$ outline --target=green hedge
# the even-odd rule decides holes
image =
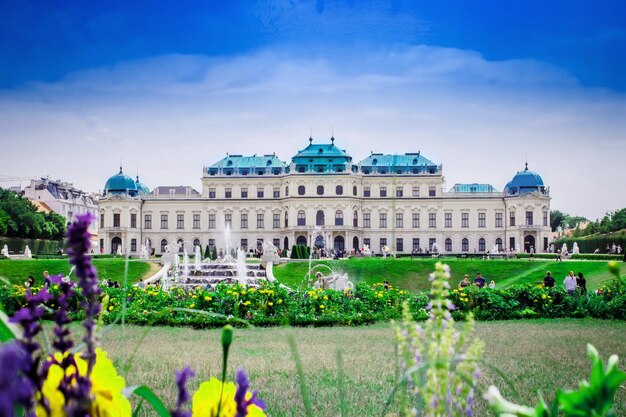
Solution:
[[[229,322],[237,323],[239,318],[257,326],[271,326],[287,324],[298,326],[355,325],[400,318],[403,301],[409,301],[411,311],[416,319],[425,319],[427,315],[428,294],[424,293],[412,296],[408,292],[392,288],[385,290],[382,284],[368,285],[358,284],[354,291],[346,293],[333,290],[316,290],[291,292],[278,285],[269,284],[256,289],[239,286],[219,285],[213,290],[198,289],[187,292],[177,288],[168,293],[154,286],[143,289],[131,286],[124,289],[103,288],[104,295],[108,295],[110,301],[103,314],[104,321],[108,323],[118,319],[122,309],[122,300],[127,299],[125,322],[143,325],[161,325],[207,327],[217,327]],[[458,307],[453,313],[455,319],[462,319],[470,311],[479,320],[495,320],[533,318],[574,317],[588,317],[626,320],[626,290],[613,283],[596,293],[568,295],[561,287],[547,289],[542,286],[528,284],[499,289],[479,289],[474,286],[451,292],[451,300]],[[12,315],[25,304],[24,287],[3,285],[0,289],[0,301],[8,315]],[[80,295],[76,294],[70,301],[71,317],[80,320],[83,314],[80,304]],[[54,301],[49,301],[47,314],[49,318],[56,306]],[[175,308],[195,309],[201,312],[179,311]],[[219,316],[209,315],[217,312]],[[59,290],[53,287],[53,293]]]
[[[575,241],[578,245],[580,252],[592,254],[598,248],[602,254],[605,254],[607,245],[612,246],[612,244],[621,245],[623,249],[626,248],[626,229],[618,232],[597,235],[578,237],[573,237],[561,238],[554,242],[556,248],[561,248],[565,242],[570,250],[570,252]]]
[[[597,260],[595,261],[607,260],[622,261],[624,258],[624,254],[619,255],[603,254],[580,253],[578,254],[572,254],[570,259],[583,260]],[[538,253],[540,254],[535,254],[535,258],[542,259],[556,259],[557,255],[553,253]],[[515,256],[521,259],[526,259],[531,256],[527,253],[520,253]]]

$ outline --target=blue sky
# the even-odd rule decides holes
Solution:
[[[443,163],[447,189],[458,182],[487,182],[501,189],[527,159],[551,187],[554,208],[595,218],[626,205],[626,187],[619,173],[626,155],[626,2],[391,1],[387,2],[266,0],[255,2],[167,2],[148,1],[0,2],[0,175],[60,177],[97,192],[123,159],[126,172],[139,173],[148,186],[186,184],[199,188],[202,167],[221,159],[225,153],[276,153],[285,161],[306,144],[311,128],[315,140],[327,141],[332,133],[357,161],[373,151],[395,153],[420,151],[432,160]]]

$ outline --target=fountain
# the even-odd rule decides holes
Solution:
[[[498,245],[494,244],[490,253],[491,255],[498,254],[499,254],[499,250]]]
[[[140,259],[149,259],[149,253],[147,248],[146,245],[141,245],[141,252]]]
[[[572,250],[572,254],[579,254],[580,252],[577,242],[574,242],[573,245]]]
[[[363,248],[362,253],[363,255],[368,257],[372,256],[372,252],[369,246],[370,245],[364,245]]]
[[[5,244],[1,252],[0,253],[1,254],[6,257],[9,257],[9,253],[8,246]]]
[[[194,249],[194,266],[196,270],[199,270],[201,266],[202,257],[201,253],[201,249],[199,245],[196,245]]]
[[[122,250],[121,245],[117,245],[116,252],[115,254],[118,256],[122,256]]]
[[[237,252],[236,265],[237,275],[237,279],[238,283],[242,285],[246,283],[246,278],[247,273],[246,268],[246,254],[244,250],[238,247]]]
[[[232,259],[231,250],[232,246],[231,241],[231,228],[230,223],[227,223],[225,229],[224,235],[225,239],[225,252],[223,255],[226,257],[230,256]]]
[[[24,257],[27,259],[32,259],[32,255],[31,251],[28,246],[27,244],[25,247],[24,253]]]
[[[323,228],[319,226],[315,226],[312,231],[311,236],[311,243],[308,267],[307,277],[310,277],[312,270],[312,261],[314,254],[315,243],[319,236],[322,240],[322,247],[326,248],[326,240]]]
[[[435,256],[439,254],[439,247],[437,243],[438,242],[433,242],[432,246],[431,247],[431,251],[433,254],[433,256]]]
[[[189,275],[189,257],[185,247],[184,249],[183,247],[183,271],[185,276]]]

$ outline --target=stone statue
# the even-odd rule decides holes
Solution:
[[[8,246],[5,244],[1,252],[0,252],[3,256],[8,257],[9,257],[9,253]]]
[[[332,289],[342,291],[348,289],[352,290],[354,288],[354,284],[349,280],[347,274],[343,274],[333,273],[328,276],[324,276],[321,272],[317,272],[315,276],[316,280],[313,286],[315,290],[316,289]]]
[[[27,244],[25,247],[24,253],[24,257],[28,259],[32,259],[32,255],[31,251],[28,246]]]
[[[277,248],[272,243],[268,241],[263,241],[263,253],[261,258],[263,262],[272,262],[276,265],[280,263],[280,259]]]
[[[176,265],[178,260],[179,246],[177,243],[173,242],[165,246],[165,253],[162,255],[161,260],[163,264],[168,263],[171,265]]]

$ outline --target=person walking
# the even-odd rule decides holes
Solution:
[[[560,262],[558,261],[562,262],[561,251],[559,248],[556,253],[556,257],[555,261]]]
[[[543,283],[546,288],[553,288],[555,283],[555,280],[550,271],[548,271],[547,270],[546,275],[543,280]]]
[[[43,283],[44,287],[49,287],[51,283],[50,276],[48,271],[44,271],[43,274]]]
[[[584,277],[582,272],[579,272],[577,277],[576,280],[577,286],[579,287],[581,294],[585,294],[587,293],[586,284],[586,280]]]
[[[574,293],[577,285],[575,276],[573,271],[570,271],[568,275],[564,280],[563,283],[565,287],[565,288],[570,295]]]

